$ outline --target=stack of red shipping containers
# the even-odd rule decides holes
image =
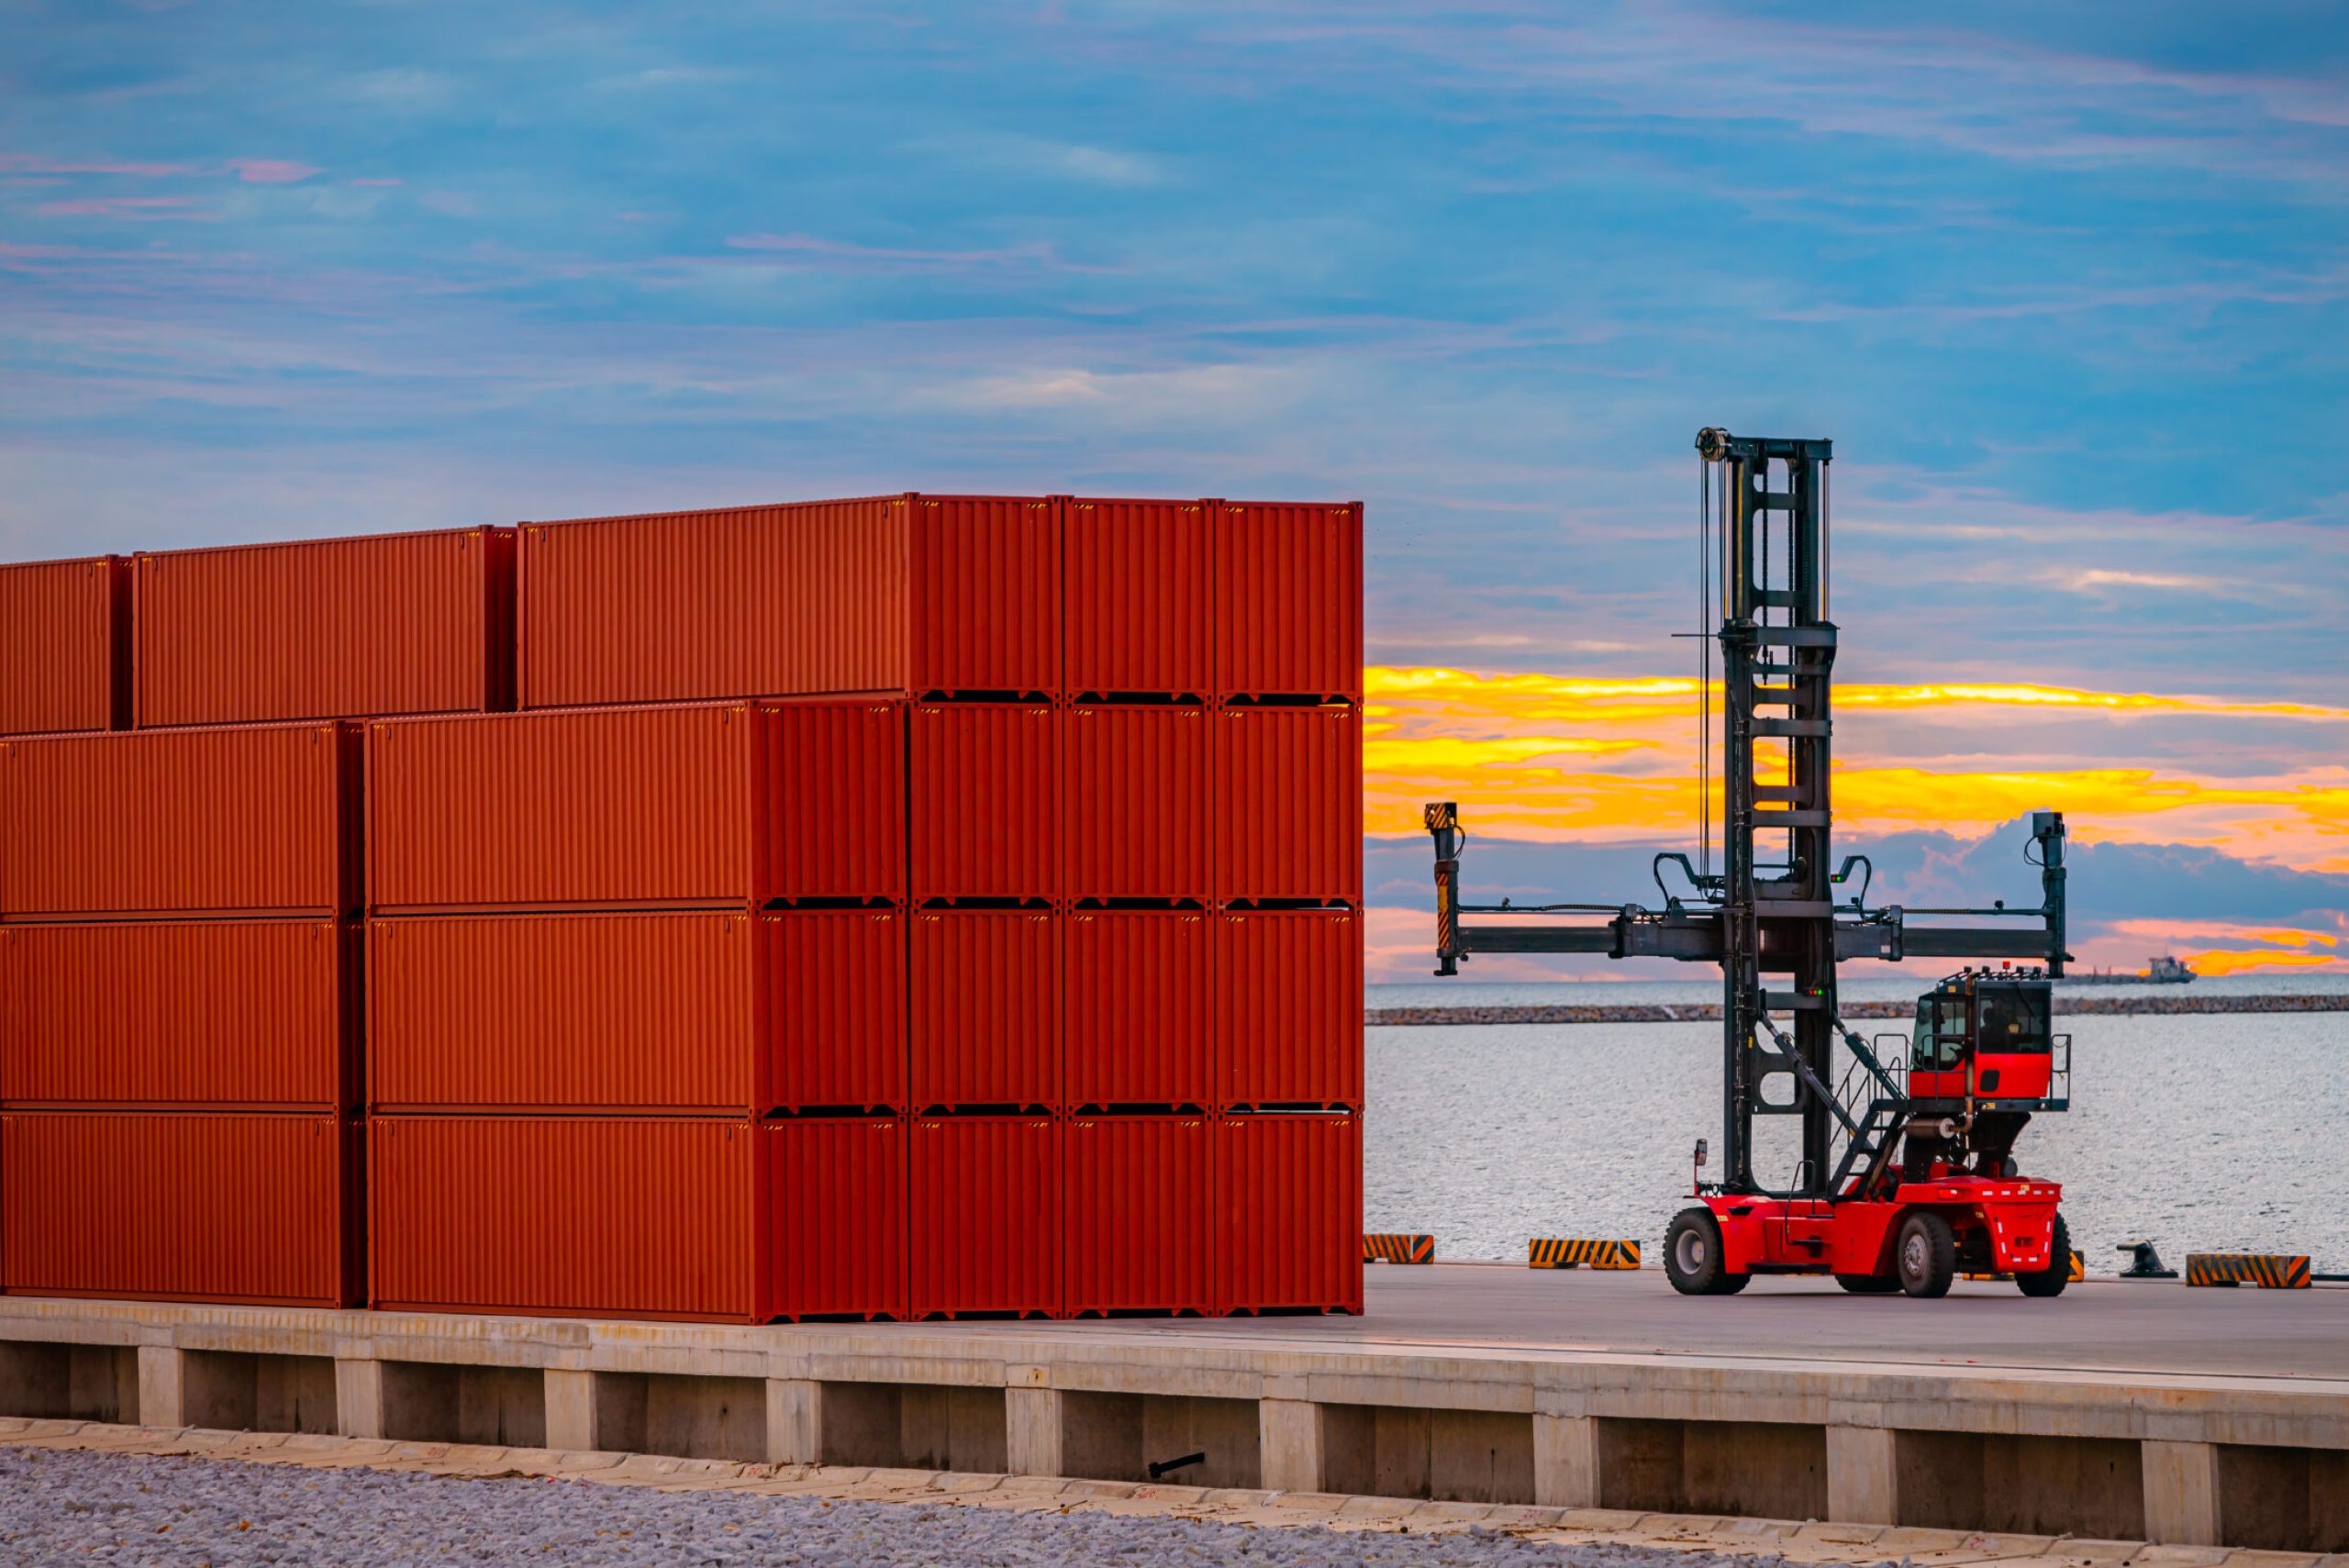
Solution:
[[[167,735],[15,742],[10,754],[113,746],[71,770],[0,772],[2,940],[51,943],[6,969],[7,1240],[0,1289],[349,1300],[362,1206],[376,1305],[712,1319],[1360,1309],[1360,507],[907,495],[359,540],[22,568],[0,590],[46,650],[68,635],[124,640],[122,581],[137,578],[136,721],[237,753],[242,773],[160,775]],[[239,1208],[257,1132],[321,1126],[340,1162],[274,1178],[312,1256],[331,1241],[341,1273],[254,1273],[255,1220],[219,1243],[217,1278],[43,1262],[37,1238],[150,1236],[61,1196],[88,1186],[115,1205]],[[176,1155],[205,1172],[193,1199],[17,1123],[101,1105],[124,1145],[166,1150],[159,1129],[120,1119],[233,1106],[253,1126]],[[121,723],[125,663],[11,657],[0,723],[17,729]],[[44,894],[35,840],[85,890],[100,812],[139,822],[118,851],[128,893]],[[104,1084],[82,1041],[138,1036]],[[324,772],[269,762],[297,735],[336,759]],[[202,892],[147,890],[179,853]],[[362,1203],[350,1113],[363,1084],[366,1164]],[[114,932],[69,956],[59,932]]]
[[[0,714],[0,1280],[13,1292],[344,1305],[362,1298],[358,951],[360,734],[345,718],[375,712],[496,706],[511,683],[511,533],[480,530],[150,555],[0,570],[0,622],[8,628]]]

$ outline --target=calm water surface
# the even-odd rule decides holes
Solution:
[[[1531,1236],[1641,1237],[1653,1251],[1690,1183],[1689,1150],[1699,1136],[1720,1146],[1720,1030],[1715,1023],[1371,1029],[1367,1034],[1365,1227],[1436,1233],[1440,1256],[1520,1260]],[[2310,1252],[2318,1269],[2349,1270],[2349,1012],[2314,1014],[2070,1018],[2058,1023],[2073,1036],[2073,1110],[2036,1119],[2017,1144],[2024,1173],[2062,1181],[2071,1234],[2094,1272],[2117,1272],[2116,1242],[2151,1237],[2175,1267],[2189,1249]],[[1717,1000],[1718,987],[1699,981],[1557,984],[1371,986],[1370,1006]],[[1760,1171],[1776,1185],[1792,1177],[1791,1118],[1762,1121]],[[2196,982],[2194,993],[2343,988],[2343,981]],[[1845,985],[1847,995],[1913,996],[1921,986],[1896,980]]]

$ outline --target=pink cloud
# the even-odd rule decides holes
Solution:
[[[228,166],[243,183],[265,184],[293,183],[307,179],[323,172],[319,167],[291,161],[259,159],[238,159],[229,161]]]
[[[168,219],[211,220],[217,216],[212,212],[192,209],[188,198],[180,196],[158,196],[150,197],[101,197],[47,202],[34,208],[38,217],[83,217],[134,220],[163,220]]]

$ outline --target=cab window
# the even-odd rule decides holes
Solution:
[[[1955,1070],[1962,1062],[1965,1047],[1966,1005],[1964,995],[1920,998],[1912,1048],[1912,1071],[1943,1072]]]
[[[1992,1053],[2044,1053],[2051,1048],[2046,994],[2032,989],[1985,989],[1980,994],[1981,1023],[1981,1051]]]

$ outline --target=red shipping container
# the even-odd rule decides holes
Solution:
[[[332,1112],[355,1105],[359,993],[358,931],[347,924],[315,921],[202,921],[31,925],[0,928],[0,1100],[13,1106],[156,1106],[267,1107]]]
[[[1208,716],[1200,706],[1185,705],[1123,706],[1085,705],[1070,709],[1063,715],[1062,843],[1063,891],[1077,900],[1190,900],[1204,905],[1210,892],[1208,849],[1217,830],[1209,814],[1207,762]]]
[[[1208,502],[1074,498],[1063,503],[1066,690],[1080,698],[1163,693],[1206,697],[1214,691],[1208,605]]]
[[[910,987],[910,1104],[922,1110],[986,1107],[1055,1108],[1061,1104],[1061,923],[1054,915],[1039,909],[920,910],[912,917]]]
[[[906,704],[896,700],[854,702],[763,702],[773,756],[766,786],[774,820],[770,832],[773,895],[788,903],[899,902],[906,898]]]
[[[1073,1317],[1130,1313],[1211,1314],[1218,1310],[1210,1244],[1212,1148],[1206,1117],[1080,1117],[1063,1125],[1063,1296],[1065,1315]]]
[[[0,1286],[15,1295],[131,1297],[328,1307],[361,1302],[363,1251],[358,1208],[361,1131],[355,1123],[329,1116],[55,1111],[0,1115]]]
[[[772,1302],[777,1314],[790,1319],[827,1317],[905,1318],[909,1307],[907,1131],[903,1118],[809,1119],[770,1123],[764,1132],[771,1144],[775,1282]]]
[[[912,1315],[916,1318],[985,1316],[1053,1317],[1061,1311],[1062,1194],[1058,1124],[1049,1118],[923,1118],[914,1123],[911,1164]]]
[[[488,1107],[545,1111],[763,1113],[771,1102],[764,1008],[768,977],[756,917],[740,912],[477,916],[376,919],[368,928],[369,1103],[377,1112]]]
[[[92,559],[0,565],[0,735],[98,729],[128,726],[129,686],[129,580],[128,561],[110,555]]]
[[[771,1103],[792,1111],[899,1109],[908,1106],[907,984],[907,918],[901,911],[875,909],[790,911],[763,917],[764,963],[771,1010]]]
[[[1334,903],[1358,906],[1362,899],[1363,785],[1360,712],[1351,706],[1230,707],[1212,715],[1210,728],[1214,798],[1216,895],[1224,902]]]
[[[359,866],[354,840],[359,778],[357,733],[345,725],[308,725],[46,737],[0,741],[0,920],[250,915],[334,918],[356,906]]]
[[[1063,838],[1057,712],[1039,705],[957,704],[918,706],[910,719],[911,879],[915,901],[977,899],[1052,901],[1060,895],[1059,849]]]
[[[139,554],[135,559],[135,721],[143,728],[507,708],[513,705],[515,535],[507,528],[476,528]]]
[[[1217,1106],[1361,1108],[1364,1074],[1363,925],[1349,911],[1254,910],[1220,913],[1214,919]]]
[[[918,695],[1052,697],[1061,694],[1062,595],[1061,508],[1058,500],[1021,497],[914,495],[911,499],[909,693]]]
[[[1214,1103],[1216,1079],[1211,1045],[1209,916],[1196,911],[1108,910],[1074,912],[1063,921],[1066,1012],[1063,1102],[1070,1107],[1153,1106],[1207,1108]]]
[[[901,692],[906,686],[908,496],[897,496],[522,525],[520,546],[520,704],[528,707],[670,702],[822,693]]]
[[[367,775],[367,866],[370,904],[379,913],[579,908],[756,907],[772,895],[769,714],[751,704],[394,720],[370,726]]]
[[[373,1295],[378,1308],[758,1322],[772,1317],[771,1140],[747,1121],[606,1118],[385,1117],[370,1120],[368,1198]]]
[[[1230,1312],[1313,1310],[1360,1313],[1363,1309],[1361,1133],[1359,1118],[1343,1115],[1256,1115],[1217,1118],[1210,1131],[1215,1142],[1215,1211],[1221,1273],[1221,1305]]]
[[[1362,508],[1360,503],[1325,505],[1221,502],[1215,505],[1210,523],[1211,608],[1219,694],[1228,696],[1294,695],[1361,701],[1363,679],[1363,616]]]

